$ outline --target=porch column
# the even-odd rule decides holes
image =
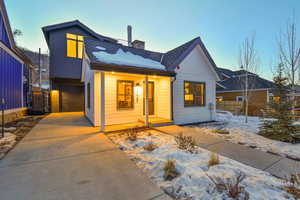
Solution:
[[[104,72],[100,72],[100,131],[103,132],[105,131],[105,76]]]
[[[145,124],[148,128],[149,124],[149,89],[148,84],[149,86],[148,82],[149,84],[148,80],[148,76],[146,74],[145,81],[145,88],[146,86],[145,91]]]

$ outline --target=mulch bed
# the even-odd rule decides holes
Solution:
[[[17,120],[12,122],[6,123],[4,127],[6,132],[10,133],[16,136],[16,141],[14,145],[10,148],[9,149],[5,148],[2,148],[2,152],[0,151],[1,157],[0,155],[0,160],[4,158],[7,153],[16,146],[16,144],[24,138],[38,122],[46,116],[47,115],[27,115]],[[1,129],[2,131],[1,124],[0,126],[0,135],[2,134]],[[1,147],[0,149],[1,151]]]

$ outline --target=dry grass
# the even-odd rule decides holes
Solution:
[[[190,152],[191,153],[196,153],[197,151],[196,147],[196,143],[194,139],[192,138],[194,137],[189,136],[185,136],[181,133],[177,136],[175,136],[175,140],[177,144],[179,149],[186,150]]]
[[[137,139],[138,134],[139,130],[139,127],[134,127],[136,128],[132,128],[128,129],[127,133],[126,131],[127,136],[127,140],[131,141],[132,142],[136,141]]]
[[[212,152],[210,156],[210,159],[208,163],[208,167],[209,167],[220,164],[219,155],[217,153],[213,152]]]
[[[215,129],[214,131],[215,133],[225,135],[231,133],[229,131],[222,129]]]
[[[286,192],[287,192],[293,196],[295,200],[296,199],[300,199],[300,174],[292,174],[289,179],[286,179],[285,182],[284,188]]]
[[[147,151],[151,152],[159,147],[152,142],[151,142],[147,144],[143,147],[146,151]]]
[[[223,179],[219,177],[215,177],[209,176],[207,173],[208,178],[212,181],[215,186],[215,188],[219,193],[226,192],[227,196],[235,200],[248,200],[250,199],[249,194],[241,184],[246,177],[246,175],[241,172],[237,174],[237,176],[231,179],[227,179],[223,180]]]
[[[170,181],[177,177],[180,173],[177,170],[175,164],[175,160],[167,160],[165,164],[163,169],[164,171],[164,179],[168,181]]]

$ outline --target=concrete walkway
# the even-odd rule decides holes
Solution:
[[[36,200],[55,200],[59,199],[86,200],[94,200],[98,199],[109,200],[164,200],[171,199],[162,192],[135,164],[104,135],[99,133],[97,128],[92,128],[81,113],[61,113],[57,114],[52,114],[42,120],[4,159],[0,161],[0,188],[1,200],[25,199]]]
[[[205,149],[215,152],[219,153],[219,154],[232,159],[261,170],[266,171],[275,176],[281,178],[289,177],[293,173],[300,173],[300,162],[296,161],[283,157],[275,155],[258,150],[254,149],[241,145],[232,143],[217,137],[204,134],[197,132],[192,129],[188,132],[186,128],[174,125],[172,126],[159,127],[155,129],[164,133],[172,135],[177,135],[182,132],[185,135],[192,136],[196,141],[197,145]]]

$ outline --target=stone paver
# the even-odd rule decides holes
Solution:
[[[198,132],[191,129],[181,127],[179,126],[174,125],[170,126],[160,127],[154,128],[157,130],[167,134],[173,135],[177,135],[182,132],[185,135],[192,136],[196,141],[197,145],[208,150],[219,153],[219,154],[232,159],[253,167],[259,169],[266,171],[275,176],[280,178],[284,178],[294,173],[300,173],[300,162],[296,161],[283,157],[264,152],[262,151],[241,145],[232,143],[223,139]]]
[[[77,199],[96,200],[94,199],[117,200],[156,200],[163,199],[167,200],[171,199],[162,192],[135,164],[104,135],[99,133],[97,128],[91,127],[81,113],[60,113],[50,115],[41,121],[4,159],[0,161],[0,188],[1,200],[22,199],[38,200]]]

